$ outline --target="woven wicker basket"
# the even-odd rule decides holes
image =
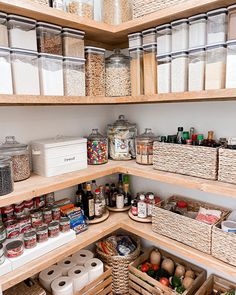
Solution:
[[[155,206],[153,209],[152,230],[157,233],[168,237],[183,243],[187,245],[209,254],[211,253],[212,234],[212,230],[213,226],[197,220],[163,209],[163,206],[169,201],[173,201],[184,200],[188,203],[188,207],[191,208],[191,211],[198,212],[199,208],[203,207],[207,209],[212,209],[221,210],[223,213],[222,218],[229,212],[227,209],[210,204],[198,201],[183,197],[173,196],[167,200],[163,201],[160,207]]]
[[[37,3],[43,5],[50,6],[49,2],[51,1],[47,0],[29,0],[32,2]]]
[[[96,250],[99,257],[104,263],[111,267],[112,267],[112,279],[113,277],[112,285],[112,289],[114,294],[129,294],[129,271],[128,267],[131,262],[132,262],[139,256],[141,248],[140,244],[140,240],[132,238],[136,243],[137,247],[135,251],[129,255],[125,256],[111,256],[106,254],[102,252],[97,248]]]
[[[159,142],[154,142],[154,148],[153,152],[154,154],[153,159],[153,163],[154,169],[170,172],[203,178],[208,179],[215,180],[217,179],[218,159],[218,149],[214,148],[199,146],[194,146],[175,144]]]
[[[219,163],[218,180],[221,181],[236,184],[236,150],[220,148],[219,151]]]

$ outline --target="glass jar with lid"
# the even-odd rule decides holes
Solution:
[[[63,28],[62,34],[63,44],[63,52],[64,56],[73,57],[77,57],[84,58],[84,38],[85,32],[73,29],[67,28]]]
[[[12,163],[11,157],[4,156],[0,156],[0,196],[2,196],[11,193],[13,190],[13,186],[14,186],[13,182],[13,178]]]
[[[110,124],[109,123],[107,132],[108,136],[109,150],[109,155],[111,159],[116,160],[129,160],[133,158],[135,158],[135,140],[137,133],[137,128],[136,124],[131,123],[127,120],[126,119],[124,115],[120,115],[118,119],[113,123],[115,124]]]
[[[104,164],[108,162],[108,139],[104,136],[98,132],[98,129],[92,129],[92,133],[89,135],[87,143],[87,152],[88,164],[91,165],[97,165]]]
[[[139,164],[148,165],[152,165],[153,163],[153,143],[156,139],[156,137],[152,131],[152,129],[150,128],[146,128],[144,133],[136,137],[136,162]]]
[[[5,139],[5,143],[1,144],[0,146],[0,150],[1,154],[5,156],[10,157],[12,161],[13,175],[13,179],[15,182],[24,180],[30,177],[30,158],[29,154],[28,145],[26,144],[22,144],[16,141],[14,136],[7,136]]]
[[[130,58],[121,53],[119,49],[115,49],[113,54],[109,57],[106,60],[106,96],[129,96],[131,93],[130,69]]]
[[[67,10],[67,12],[81,16],[86,18],[93,19],[94,17],[94,1],[92,0],[67,0],[66,6]]]
[[[103,0],[103,22],[109,24],[114,25],[118,25],[122,23],[127,21],[132,20],[132,1],[130,0]]]

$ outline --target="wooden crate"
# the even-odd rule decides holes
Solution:
[[[18,284],[3,292],[4,295],[41,295],[46,295],[46,291],[42,288],[36,280],[30,280],[34,283],[33,284],[32,286],[28,286],[24,281]]]
[[[204,283],[195,295],[212,295],[212,291],[217,291],[224,292],[228,291],[232,289],[236,289],[236,284],[222,278],[215,275],[211,275]]]
[[[137,269],[138,266],[149,259],[150,253],[153,249],[152,248],[146,251],[145,251],[143,255],[139,256],[134,262],[129,265],[129,278],[130,294],[137,295],[143,294],[144,295],[157,295],[161,294],[166,295],[177,295],[172,289],[168,287],[163,285],[158,281]],[[196,278],[191,288],[186,290],[182,295],[193,295],[204,282],[206,278],[206,271],[199,267],[178,257],[167,252],[159,249],[159,250],[163,257],[172,259],[176,264],[180,264],[184,266],[189,269],[192,269],[196,274]]]

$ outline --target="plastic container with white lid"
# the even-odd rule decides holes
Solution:
[[[188,52],[186,51],[182,51],[178,52],[174,52],[172,53],[171,70],[171,91],[174,92],[184,92],[188,90]]]
[[[37,51],[37,46],[36,25],[36,20],[16,15],[8,15],[9,40],[9,44],[11,48],[15,48],[28,50]]]
[[[227,8],[228,10],[228,40],[235,40],[236,38],[236,4],[232,5]]]
[[[206,45],[206,41],[207,33],[206,35],[207,29],[207,15],[205,14],[199,14],[188,18],[189,22],[189,48],[193,48]]]
[[[4,47],[0,47],[0,74],[1,72],[0,94],[13,94],[12,75],[11,65],[10,52],[10,48]]]
[[[147,44],[143,46],[143,50],[144,54],[143,55],[144,75],[144,94],[147,95],[157,94],[157,70],[156,51],[156,47],[157,49],[156,43],[150,43],[152,44]]]
[[[14,94],[29,95],[39,95],[40,93],[39,79],[38,60],[38,53],[34,51],[28,51],[20,49],[12,49],[11,56],[12,68],[13,84]]]
[[[156,43],[156,29],[154,28],[150,28],[152,29],[149,29],[142,31],[143,41],[143,45],[146,45],[152,43]]]
[[[85,32],[73,29],[67,28],[63,28],[62,32],[63,46],[63,52],[64,56],[85,58],[84,57],[84,38]]]
[[[208,12],[207,15],[208,19],[207,24],[207,45],[210,45],[222,42],[226,42],[227,36],[227,14],[228,10],[225,8],[222,8],[214,10]]]
[[[169,54],[171,51],[171,35],[172,33],[170,24],[166,24],[164,25],[163,25],[156,27],[157,46],[157,54],[160,55]]]
[[[142,33],[138,32],[140,33],[133,33],[128,35],[129,43],[129,48],[133,48],[142,46]]]
[[[188,19],[179,19],[179,20],[172,22],[171,21],[172,33],[172,52],[187,50],[189,45],[189,30]]]
[[[204,90],[205,84],[205,47],[198,47],[189,50],[189,62],[188,83],[188,90],[191,91],[200,91]]]
[[[236,70],[235,72],[236,66],[236,40],[231,40],[227,42],[227,53],[226,72],[226,88],[236,88]]]
[[[43,53],[39,53],[39,65],[40,81],[40,85],[41,95],[64,95],[63,72],[63,57],[59,55],[55,55]]]
[[[8,37],[7,20],[7,14],[0,12],[0,46],[7,47],[9,46]]]
[[[167,55],[157,55],[157,85],[158,93],[170,93],[171,91],[171,55]]]

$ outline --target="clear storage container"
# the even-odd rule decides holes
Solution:
[[[171,91],[171,56],[169,55],[161,55],[157,56],[157,78],[158,76],[157,83],[158,93],[170,93]]]
[[[8,15],[9,40],[10,46],[12,48],[23,49],[37,51],[37,46],[36,27],[36,21],[32,19],[19,16],[15,15]]]
[[[236,88],[236,40],[232,40],[227,42],[227,54],[226,71],[226,88]]]
[[[3,13],[0,12],[0,46],[4,47],[8,47],[9,46],[8,37],[7,20],[7,14]]]
[[[64,0],[52,0],[51,2],[51,6],[56,9],[64,11],[63,10],[65,9],[65,5]]]
[[[156,137],[152,131],[152,129],[150,128],[146,128],[144,133],[136,137],[136,162],[139,164],[148,165],[152,165],[153,163],[153,143],[156,139]]]
[[[108,24],[117,25],[127,21],[132,20],[132,1],[130,0],[103,0],[103,22]]]
[[[191,91],[200,91],[204,90],[205,86],[205,47],[200,47],[193,49],[189,50],[189,64],[188,85],[188,90]]]
[[[171,23],[172,31],[172,52],[187,50],[189,45],[189,30],[188,19],[181,19]]]
[[[105,49],[94,47],[85,47],[85,55],[86,61],[85,65],[86,85],[86,95],[89,96],[105,96]]]
[[[228,7],[228,40],[235,40],[236,38],[236,5],[233,5]]]
[[[188,90],[188,52],[184,51],[180,51],[182,52],[178,52],[172,53],[171,72],[171,91],[174,92],[184,92]]]
[[[41,95],[64,95],[63,72],[63,57],[58,55],[54,55],[42,53],[40,54],[39,55],[39,65],[40,81],[40,85]]]
[[[38,54],[37,52],[21,50],[19,49],[13,49],[11,56],[12,67],[13,85],[14,94],[29,95],[39,95],[40,93],[39,77],[38,62]]]
[[[154,28],[150,28],[152,29],[149,29],[142,31],[143,41],[143,45],[151,44],[152,43],[156,43],[156,29]]]
[[[92,129],[92,133],[89,135],[87,143],[87,148],[88,164],[91,165],[97,165],[104,164],[108,162],[108,141],[107,137],[104,136],[98,132],[98,129]]]
[[[128,35],[129,43],[129,48],[141,47],[142,45],[142,33],[132,33],[134,34],[130,34]]]
[[[37,25],[37,33],[38,47],[38,51],[41,53],[45,53],[58,55],[62,55],[62,37],[61,35],[62,27],[55,25],[54,25],[47,23],[42,22],[38,22]]]
[[[171,54],[171,35],[172,33],[170,24],[166,24],[164,25],[163,25],[156,27],[157,45],[157,55]]]
[[[66,4],[67,8],[67,12],[81,16],[86,18],[93,19],[94,17],[94,1],[92,0],[67,0]]]
[[[207,18],[206,14],[200,14],[193,16],[188,19],[189,21],[189,48],[193,48],[197,47],[204,46],[206,45],[207,29]]]
[[[144,94],[149,95],[156,94],[157,92],[157,70],[156,51],[156,44],[148,44],[143,46],[144,53],[143,57],[144,71]]]
[[[208,12],[207,15],[208,18],[207,23],[207,44],[209,45],[218,43],[222,43],[226,42],[227,36],[227,9],[225,8],[220,8],[222,9],[218,9]]]
[[[13,170],[13,179],[15,182],[24,180],[30,177],[30,157],[28,147],[28,145],[24,144],[20,144],[20,143],[16,141],[14,136],[7,136],[4,143],[0,145],[0,151],[2,155],[9,157],[11,157]]]
[[[6,47],[0,47],[0,81],[1,79],[0,88],[0,94],[13,94],[12,78],[12,74],[10,56],[10,49]]]
[[[130,67],[131,87],[131,93],[134,97],[135,96],[144,94],[144,90],[143,71],[143,51],[142,47],[137,47],[129,50],[131,60],[130,63]]]
[[[11,193],[13,190],[13,181],[12,162],[10,157],[9,157],[0,156],[0,196],[2,196]]]
[[[113,123],[115,124],[110,124],[109,123],[107,132],[108,136],[109,150],[109,157],[114,160],[129,160],[133,158],[135,158],[136,153],[135,152],[135,140],[137,133],[137,128],[136,124],[131,123],[127,120],[126,120],[124,115],[120,115],[118,119]]]
[[[225,88],[226,68],[226,46],[224,42],[223,44],[219,44],[211,45],[206,47],[206,65],[205,84],[205,88],[206,90],[215,89],[220,89]]]
[[[63,64],[64,74],[64,95],[69,96],[85,96],[85,59],[69,57],[65,57],[64,60]]]
[[[84,37],[85,33],[81,31],[68,28],[63,28],[62,34],[63,42],[63,52],[64,56],[75,57],[84,58]]]
[[[121,53],[119,49],[115,49],[113,54],[107,58],[106,59],[106,96],[129,96],[131,93],[130,69],[130,58]]]

